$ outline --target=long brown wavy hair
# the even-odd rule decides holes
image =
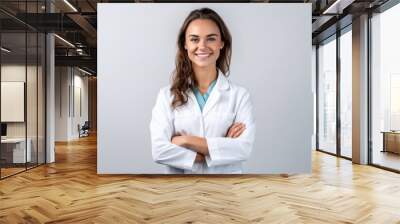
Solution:
[[[175,62],[175,69],[172,76],[172,84],[170,90],[173,95],[173,100],[171,104],[172,108],[175,108],[186,104],[188,100],[188,95],[187,91],[191,88],[197,85],[197,84],[191,62],[185,49],[185,35],[188,27],[191,22],[197,19],[209,19],[216,23],[220,31],[221,39],[224,43],[224,47],[220,51],[219,59],[217,59],[216,66],[224,75],[228,75],[230,65],[232,50],[231,51],[232,43],[232,39],[229,31],[222,19],[216,12],[208,8],[202,8],[191,11],[185,20],[180,29],[177,42],[178,49]]]

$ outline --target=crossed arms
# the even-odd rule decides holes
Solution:
[[[182,147],[190,149],[196,152],[197,153],[196,155],[195,162],[205,162],[205,156],[209,156],[209,154],[207,142],[206,138],[196,136],[184,135],[177,135],[172,137],[171,143]],[[232,138],[236,138],[240,136],[243,132],[245,129],[245,124],[241,123],[236,123],[232,124],[230,128],[229,128],[225,137]]]
[[[236,122],[228,130],[226,136],[220,137],[204,137],[185,135],[180,135],[176,136],[173,132],[174,128],[172,123],[173,115],[169,102],[167,93],[160,91],[155,105],[152,112],[152,118],[150,124],[152,151],[152,157],[155,162],[180,169],[191,170],[194,162],[206,162],[208,167],[226,165],[247,160],[250,155],[253,146],[255,135],[255,124],[252,112],[252,107],[249,94],[245,93],[242,98],[238,100],[238,107],[236,115]]]

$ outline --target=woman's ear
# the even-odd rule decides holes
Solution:
[[[221,50],[224,46],[224,44],[223,40],[220,48]]]

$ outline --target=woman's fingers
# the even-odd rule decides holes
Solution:
[[[230,128],[228,130],[226,137],[232,137],[232,135],[236,127],[239,126],[240,123],[236,123],[232,124]]]
[[[246,131],[246,127],[244,127],[240,129],[241,130],[237,132],[236,135],[233,136],[233,138],[236,138],[240,136],[240,134],[241,136],[244,131],[245,129]]]
[[[229,129],[228,132],[227,137],[235,138],[239,136],[240,136],[240,135],[245,129],[245,125],[242,123],[237,123],[233,124]]]
[[[232,132],[231,137],[234,138],[237,134],[238,133],[244,128],[244,124],[240,123],[238,123],[238,125],[234,127]]]
[[[205,159],[203,155],[199,153],[196,154],[195,162],[201,163],[205,161]]]
[[[235,128],[235,130],[233,134],[232,133],[232,138],[236,138],[240,136],[243,132],[245,129],[245,125],[243,124],[239,126],[240,127]]]

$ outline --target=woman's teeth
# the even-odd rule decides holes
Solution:
[[[200,53],[195,55],[201,58],[206,58],[210,56],[210,54],[208,53]]]

